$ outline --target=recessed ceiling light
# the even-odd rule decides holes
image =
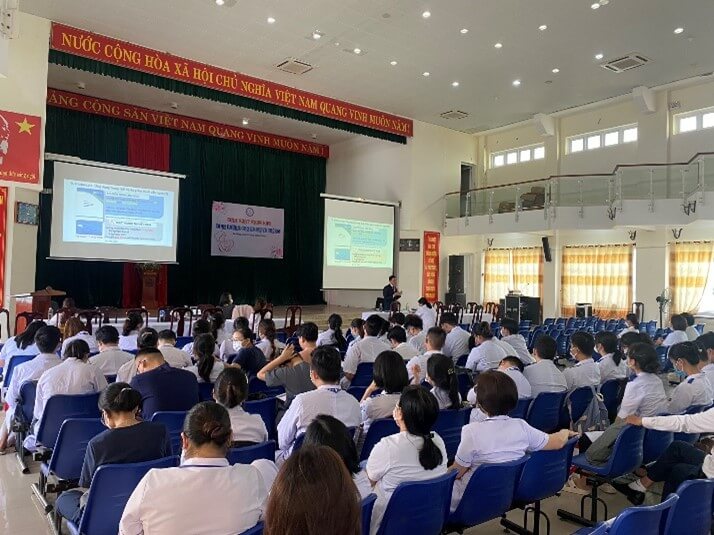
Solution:
[[[458,87],[460,85],[458,81],[455,81],[451,83],[452,87]]]
[[[362,50],[359,48],[354,48],[353,52],[358,55],[361,54]]]
[[[560,72],[560,69],[558,68],[553,68],[551,72],[556,74]]]
[[[502,43],[498,42],[494,44],[494,47],[498,49],[502,48],[503,47]]]
[[[675,34],[679,34],[683,33],[684,29],[685,28],[679,27],[677,27],[674,31]]]
[[[466,28],[462,28],[460,31],[461,34],[466,34],[470,31]]]
[[[595,55],[595,59],[598,60],[599,60],[603,59],[604,55],[601,53],[599,53]]]
[[[540,25],[538,29],[541,31],[545,31],[547,29],[547,25],[543,24],[544,25]]]
[[[312,34],[312,38],[315,40],[320,40],[323,35],[321,31],[315,30]]]
[[[242,124],[245,126],[247,126],[249,123],[249,119],[247,118],[243,118],[242,120]]]
[[[226,0],[215,0],[216,5],[220,6],[224,5],[225,1]]]
[[[591,9],[596,10],[600,8],[601,7],[600,3],[594,3],[591,5]]]
[[[427,10],[422,13],[422,17],[425,19],[427,19],[431,16],[431,12]]]
[[[514,86],[517,87],[521,85],[521,81],[518,79],[517,79],[512,82],[513,87]]]
[[[396,60],[392,60],[390,63],[390,65],[395,66],[399,63]]]
[[[600,5],[604,6],[605,5],[609,4],[609,1],[611,0],[599,0]]]
[[[268,17],[267,19],[267,23],[269,24],[273,24],[277,21],[276,20],[274,17]]]
[[[430,76],[430,72],[426,71],[424,73],[423,71],[423,76],[426,77]]]

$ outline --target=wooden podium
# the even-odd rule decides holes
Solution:
[[[145,307],[151,309],[158,307],[157,292],[157,283],[159,272],[158,270],[148,269],[139,270],[141,276],[142,284],[142,288],[141,305]]]
[[[32,312],[41,314],[43,318],[47,317],[51,302],[55,299],[66,296],[66,292],[60,290],[56,290],[48,286],[47,288],[29,293],[14,295],[15,303],[15,314],[23,312]]]

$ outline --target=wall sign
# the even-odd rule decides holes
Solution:
[[[424,231],[424,238],[422,286],[422,296],[432,303],[439,299],[439,287],[440,247],[440,232]]]
[[[401,239],[400,237],[399,244],[399,252],[420,252],[420,238],[415,238]]]
[[[0,110],[0,180],[25,183],[38,184],[40,179],[39,175],[40,163],[40,142],[43,130],[40,117],[7,111]]]

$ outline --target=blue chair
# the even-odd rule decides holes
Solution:
[[[347,390],[348,393],[357,399],[357,401],[361,401],[367,389],[367,387],[355,386],[350,386]]]
[[[673,368],[672,364],[669,360],[667,356],[669,347],[667,346],[658,346],[656,349],[657,355],[659,359],[662,370],[662,372],[670,372]]]
[[[277,416],[277,398],[271,397],[260,400],[252,401],[246,401],[243,405],[245,411],[251,414],[257,414],[261,416],[268,432],[269,439],[273,440],[277,440],[277,426],[276,422]]]
[[[350,384],[350,386],[367,387],[371,384],[373,377],[373,362],[360,362],[357,367],[355,375]]]
[[[569,334],[563,333],[558,335],[556,339],[557,351],[556,350],[557,355],[561,357],[568,356],[569,352],[569,339],[570,341]]]
[[[676,506],[679,500],[678,495],[672,494],[668,499],[659,504],[652,506],[629,507],[619,514],[610,527],[605,523],[598,524],[595,528],[582,529],[577,531],[577,535],[599,535],[607,533],[609,535],[631,535],[635,533],[650,534],[656,534],[661,533],[666,535],[670,533],[663,529],[672,509]],[[687,531],[691,535],[697,533]]]
[[[455,511],[449,515],[447,525],[448,531],[459,531],[501,517],[511,508],[517,484],[520,478],[523,467],[528,459],[528,455],[517,460],[508,462],[481,465],[474,471],[465,489],[461,500]]]
[[[594,391],[592,387],[588,386],[584,386],[574,390],[566,397],[566,401],[563,406],[564,406],[566,418],[564,427],[568,427],[568,424],[573,424],[579,420],[583,416],[590,405],[594,397]]]
[[[260,393],[264,393],[268,397],[274,397],[285,393],[283,386],[277,387],[268,387],[265,382],[261,380],[255,376],[249,378],[248,391],[251,394]]]
[[[117,381],[116,380],[117,375],[115,374],[111,374],[109,375],[105,375],[105,378],[108,384],[111,384]]]
[[[129,497],[145,474],[153,468],[165,468],[177,466],[179,457],[168,457],[158,460],[128,464],[111,464],[100,466],[93,476],[85,509],[79,524],[68,521],[67,525],[72,535],[117,535],[120,520]]]
[[[189,343],[193,341],[193,337],[191,336],[180,336],[178,337],[177,338],[176,347],[180,349],[187,345]]]
[[[676,494],[679,498],[668,514],[664,535],[700,535],[709,534],[712,521],[712,500],[714,496],[714,479],[697,479],[683,482],[677,490]]]
[[[6,362],[6,368],[4,371],[2,386],[4,392],[8,388],[15,368],[19,365],[34,359],[36,355],[13,355],[10,360],[8,365]]]
[[[465,367],[468,358],[468,354],[466,354],[458,357],[455,363],[456,367]]]
[[[22,444],[30,430],[33,417],[34,406],[36,394],[37,381],[26,381],[21,384],[14,417],[14,421],[11,423],[12,429],[16,434],[16,444]],[[16,457],[21,468],[22,473],[29,473],[29,468],[25,461],[25,447],[16,448]]]
[[[362,529],[361,531],[363,535],[368,535],[370,532],[371,519],[375,501],[377,497],[376,494],[371,494],[366,497],[362,499],[361,506],[361,525]]]
[[[461,396],[464,401],[467,397],[468,393],[474,386],[474,381],[470,373],[466,371],[457,372],[458,389]]]
[[[580,516],[562,509],[557,510],[558,517],[586,526],[594,526],[597,521],[597,502],[604,506],[605,518],[608,518],[607,504],[598,496],[598,490],[600,486],[633,471],[642,464],[643,450],[644,428],[627,425],[621,429],[612,449],[609,459],[604,465],[595,465],[590,463],[584,453],[573,458],[573,464],[578,470],[587,474],[588,481],[592,486],[591,494],[582,496],[580,507]],[[590,501],[591,507],[590,519],[585,518],[584,509],[586,499]]]
[[[642,463],[646,465],[656,461],[673,441],[674,439],[674,433],[670,432],[647,429],[645,431],[643,442],[643,459]]]
[[[172,451],[173,455],[180,455],[182,447],[181,444],[181,434],[186,416],[187,411],[161,411],[153,414],[150,421],[161,423],[166,427],[169,434]]]
[[[616,415],[624,393],[624,388],[627,383],[627,379],[612,379],[604,382],[600,387],[600,393],[603,397],[604,404],[608,411],[608,415],[611,423],[616,419]]]
[[[371,423],[365,437],[360,456],[360,461],[366,460],[374,447],[382,438],[398,433],[399,433],[399,429],[395,421],[392,418],[376,419]]]
[[[261,521],[253,527],[241,533],[240,535],[263,535],[264,523]]]
[[[249,464],[258,459],[265,459],[273,461],[275,460],[276,442],[271,440],[263,443],[250,446],[229,449],[227,456],[230,464]]]
[[[448,514],[453,486],[456,475],[455,470],[433,479],[415,482],[400,483],[395,490],[390,499],[376,535],[402,535],[406,533],[411,533],[423,535],[437,535],[441,533]]]
[[[695,433],[675,432],[673,440],[678,441],[683,441],[691,444],[695,444],[699,440],[700,436],[700,433]],[[693,405],[687,408],[683,413],[688,415],[697,414],[709,409],[711,406],[711,404],[707,404],[705,405]]]
[[[530,405],[534,398],[522,398],[518,400],[517,407],[509,413],[509,417],[516,418],[525,419],[527,415]]]
[[[553,432],[558,428],[560,419],[560,412],[566,396],[566,392],[542,392],[538,394],[530,405],[526,418],[527,422],[533,427],[547,433]]]
[[[56,395],[49,398],[46,405],[39,424],[36,438],[37,444],[51,450],[55,445],[62,424],[66,419],[75,418],[81,418],[100,419],[100,412],[98,406],[99,393],[76,395]],[[50,455],[39,454],[37,460],[46,460]]]
[[[198,383],[199,391],[199,402],[208,401],[213,401],[213,396],[214,384],[212,383],[200,382]]]
[[[540,535],[540,517],[544,517],[546,521],[546,533],[550,533],[550,519],[541,509],[541,501],[558,494],[566,483],[568,479],[574,449],[579,439],[578,437],[573,437],[559,450],[540,451],[531,453],[523,468],[514,493],[513,505],[524,509],[524,519],[522,528],[506,518],[502,517],[501,524],[508,530],[516,532],[527,531],[528,527],[528,512],[534,511],[534,522],[533,535]]]
[[[457,450],[461,439],[461,431],[464,425],[468,423],[471,410],[471,407],[456,410],[450,409],[440,410],[435,424],[432,430],[440,435],[445,444],[448,459],[451,462],[455,456]]]

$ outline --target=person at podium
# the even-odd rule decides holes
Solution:
[[[399,300],[401,296],[401,292],[397,288],[397,278],[394,274],[389,277],[389,283],[383,289],[383,295],[382,310],[386,311],[390,311],[393,302]]]

